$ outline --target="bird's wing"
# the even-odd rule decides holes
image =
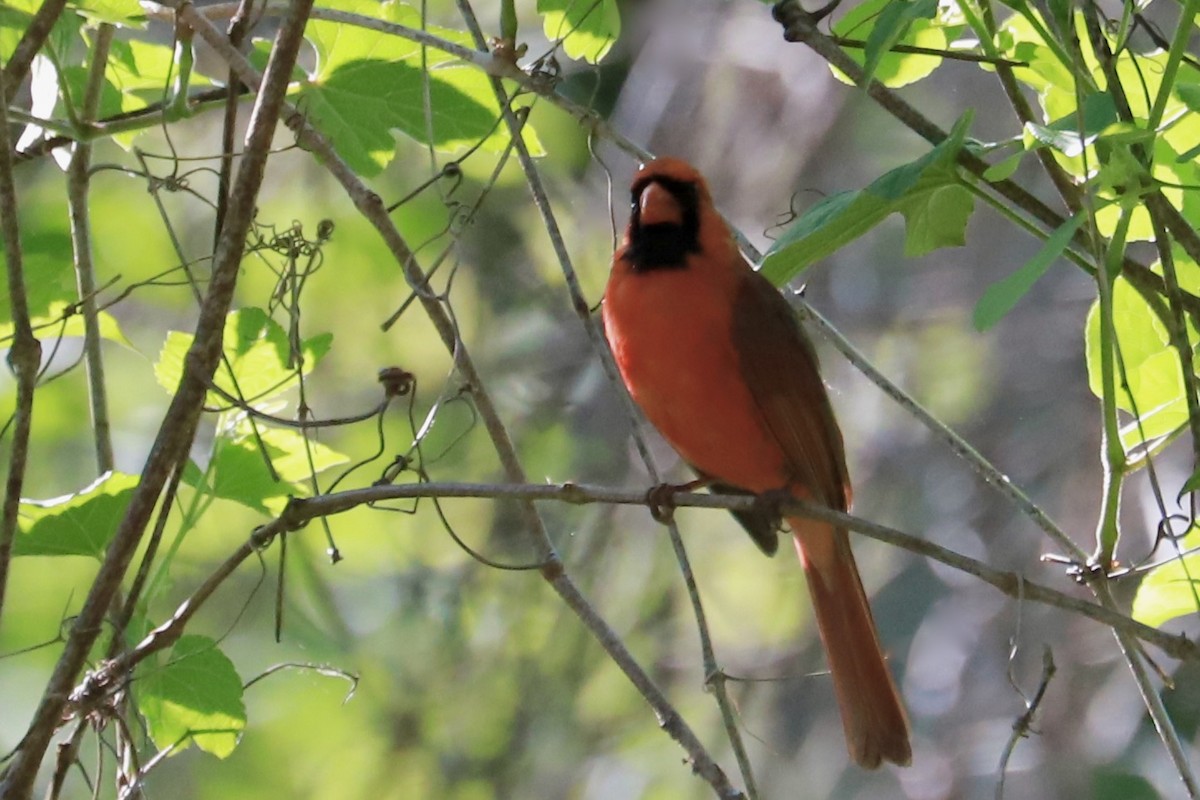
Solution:
[[[850,488],[842,438],[824,385],[821,379],[815,349],[802,330],[793,309],[771,283],[756,272],[747,271],[735,304],[732,333],[743,376],[759,408],[766,426],[783,450],[793,485],[807,490],[815,501],[844,512],[849,506]]]

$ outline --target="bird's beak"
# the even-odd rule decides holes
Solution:
[[[679,202],[671,192],[658,182],[652,181],[643,189],[639,198],[639,214],[640,224],[644,226],[660,224],[683,225],[683,210]]]

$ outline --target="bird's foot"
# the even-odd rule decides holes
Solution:
[[[650,488],[646,493],[645,502],[649,509],[652,517],[661,524],[669,524],[673,518],[675,507],[674,496],[681,492],[690,492],[708,485],[709,481],[702,479],[698,479],[682,484],[662,483]]]

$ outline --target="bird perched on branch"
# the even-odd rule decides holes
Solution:
[[[717,212],[704,179],[692,166],[678,159],[660,158],[643,165],[632,185],[632,212],[623,241],[615,254],[602,308],[606,333],[625,384],[649,420],[714,491],[793,496],[846,512],[852,499],[842,437],[820,374],[816,354],[785,298],[740,255],[730,230]],[[862,767],[875,768],[884,760],[907,766],[912,756],[906,715],[884,658],[846,531],[820,521],[791,516],[786,519],[807,578],[815,618],[826,651],[850,755]],[[734,513],[763,552],[773,556],[778,546],[775,515],[765,509]]]

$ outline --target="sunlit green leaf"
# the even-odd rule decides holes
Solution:
[[[310,475],[348,461],[348,457],[316,441],[306,443],[301,431],[260,425],[256,428],[260,438],[256,440],[248,423],[242,423],[229,435],[220,437],[214,447],[214,452],[206,477],[193,470],[185,473],[185,482],[215,496],[236,502],[263,513],[277,513],[289,496],[311,496]]]
[[[1028,121],[1024,127],[1027,149],[1031,149],[1030,142],[1034,141],[1051,147],[1069,157],[1079,156],[1085,147],[1093,143],[1105,130],[1118,121],[1115,104],[1111,96],[1105,93],[1094,93],[1086,98],[1082,113],[1068,113],[1045,126]]]
[[[300,430],[288,428],[273,427],[260,430],[260,435],[271,454],[273,466],[282,480],[292,482],[297,488],[296,494],[306,495],[310,493],[307,481],[313,473],[319,473],[329,468],[350,461],[347,456],[311,438],[306,440]],[[243,425],[241,430],[249,430],[249,425]]]
[[[177,753],[193,742],[201,749],[222,759],[232,753],[246,724],[246,713],[243,701],[242,682],[233,664],[219,648],[216,641],[206,636],[189,634],[181,636],[163,665],[148,664],[139,674],[134,694],[139,710],[146,721],[152,739],[159,748],[174,748]]]
[[[11,2],[0,4],[0,61],[6,63],[18,44],[23,34],[28,28],[39,3]]]
[[[871,75],[885,86],[898,88],[925,78],[943,62],[941,56],[884,51],[896,44],[902,44],[936,50],[944,50],[949,46],[950,38],[946,29],[937,20],[929,18],[927,4],[918,0],[867,0],[851,8],[833,27],[834,33],[842,37],[867,41],[867,48],[863,51],[848,49],[847,54],[858,63],[865,66],[871,56],[877,56]],[[831,68],[835,77],[846,83],[853,83],[838,70]],[[875,28],[884,25],[883,35],[876,35]]]
[[[23,500],[20,506],[19,531],[14,544],[14,555],[80,555],[101,558],[127,508],[133,492],[139,481],[137,476],[111,472],[105,474],[92,484],[77,493],[47,500]]]
[[[37,0],[4,0],[0,5],[0,59],[6,63],[21,38],[28,29],[33,16],[43,4]],[[58,54],[63,55],[71,43],[78,41],[83,24],[83,20],[78,14],[69,12],[59,15],[47,43]]]
[[[1140,427],[1135,420],[1122,430],[1122,440],[1127,449],[1141,445],[1143,432],[1147,442],[1172,432],[1186,421],[1186,404],[1184,400],[1182,376],[1177,351],[1169,345],[1168,332],[1137,291],[1121,277],[1113,284],[1113,321],[1129,391],[1122,387],[1121,372],[1117,374],[1116,400],[1118,407],[1129,413],[1141,415]],[[1102,396],[1103,386],[1100,370],[1100,329],[1099,302],[1093,304],[1087,318],[1085,348],[1090,388],[1098,397]]]
[[[55,301],[46,309],[46,313],[31,318],[31,325],[37,338],[44,341],[85,336],[85,322],[81,312],[75,305],[60,301]],[[97,315],[98,329],[100,337],[128,347],[133,347],[123,334],[117,320],[110,313],[101,311]],[[12,340],[15,326],[10,322],[0,323],[0,346]]]
[[[1027,152],[1023,150],[1009,156],[1001,161],[996,163],[991,166],[984,172],[982,177],[987,181],[996,182],[1008,179],[1015,173]]]
[[[425,75],[419,68],[404,62],[373,60],[345,61],[319,80],[303,87],[307,116],[331,139],[336,150],[357,173],[368,176],[378,174],[395,156],[394,130],[419,141],[430,143],[440,151],[453,152],[482,142],[485,149],[498,151],[507,145],[507,128],[499,124],[500,112],[486,74],[477,69],[450,66],[428,72],[428,98]],[[526,125],[525,136],[535,153],[542,151],[530,127]]]
[[[138,40],[115,40],[112,46],[106,78],[125,95],[135,94],[145,101],[160,99],[168,90],[177,70],[174,52],[170,46]],[[193,72],[189,80],[192,86],[210,85],[211,81],[201,73]]]
[[[1119,435],[1122,446],[1128,452],[1132,452],[1145,446],[1155,444],[1159,439],[1172,436],[1180,432],[1187,423],[1188,413],[1186,399],[1182,393],[1182,378],[1177,384],[1179,391],[1174,398],[1159,406],[1148,411],[1143,411],[1139,417],[1125,424],[1120,428]],[[1172,375],[1180,373],[1176,367],[1174,373],[1164,370],[1160,376],[1166,381],[1163,386],[1170,386]],[[1178,360],[1168,358],[1172,355],[1164,351],[1161,355],[1177,367]]]
[[[318,54],[317,68],[313,76],[314,80],[320,81],[342,65],[362,60],[405,61],[416,68],[421,66],[422,45],[406,38],[352,24],[313,19],[306,28],[306,36],[312,43]],[[376,0],[334,0],[321,5],[329,8],[378,19],[416,29],[421,29],[438,38],[472,49],[475,44],[468,33],[428,24],[423,25],[419,9],[391,0],[380,2]],[[450,54],[432,47],[426,47],[424,64],[430,68],[454,59]]]
[[[938,6],[937,0],[891,0],[876,19],[867,40],[864,50],[863,81],[868,83],[873,78],[880,61],[909,31],[913,23],[922,19],[929,20],[935,16]]]
[[[1193,553],[1188,555],[1168,561],[1149,572],[1140,584],[1133,603],[1132,616],[1142,623],[1156,627],[1171,619],[1200,612],[1200,553]],[[1179,551],[1184,552],[1200,547],[1200,531],[1194,529],[1178,542]]]
[[[146,16],[145,12],[136,0],[77,0],[72,4],[85,18],[94,23],[108,23],[122,27],[139,28],[146,28]]]
[[[381,172],[395,156],[395,131],[445,152],[453,152],[482,143],[483,149],[498,153],[508,144],[507,126],[500,124],[500,111],[488,75],[476,68],[457,65],[449,54],[431,47],[424,50],[409,39],[349,24],[315,20],[307,29],[318,54],[316,70],[300,88],[301,102],[310,120],[329,137],[340,156],[360,175],[372,176]],[[334,7],[416,28],[422,27],[419,12],[395,1],[379,4],[369,0],[343,0]],[[466,33],[425,25],[428,33],[473,49],[473,44]],[[524,127],[524,139],[536,156],[544,152],[531,126]]]
[[[288,365],[290,349],[287,332],[259,308],[247,307],[230,313],[227,317],[223,337],[223,350],[225,358],[218,367],[214,381],[225,393],[255,405],[275,397],[294,387],[299,379],[299,367]],[[185,356],[193,341],[191,334],[171,330],[168,334],[154,370],[159,384],[169,391],[174,392],[182,375]],[[301,342],[304,372],[308,373],[327,352],[332,342],[332,334],[320,334]],[[229,407],[230,401],[217,392],[210,391],[206,400],[207,406],[223,408]]]
[[[1149,213],[1139,199],[1145,191],[1138,188],[1145,183],[1145,171],[1125,149],[1116,150],[1100,175],[1108,181],[1117,183],[1123,191],[1121,202],[1133,205],[1130,224],[1126,236],[1127,241],[1154,241],[1154,229]],[[1195,174],[1192,165],[1179,163],[1176,153],[1165,139],[1159,137],[1154,144],[1153,178],[1167,183],[1159,189],[1166,199],[1178,208],[1183,205],[1184,191],[1181,187],[1191,184]],[[1111,202],[1096,211],[1096,227],[1103,236],[1112,236],[1121,213],[1120,202]],[[1115,196],[1114,190],[1102,189],[1099,194],[1106,199]]]
[[[590,63],[598,63],[608,52],[620,34],[621,22],[616,0],[538,0],[537,9],[543,18],[543,30],[546,37],[552,41],[562,41],[562,48],[570,58],[584,60]]]

